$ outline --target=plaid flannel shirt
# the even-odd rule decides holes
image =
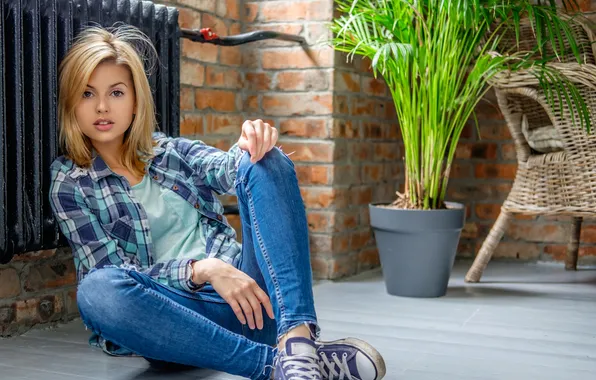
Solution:
[[[98,155],[88,169],[79,167],[62,155],[51,164],[50,203],[57,222],[72,249],[78,280],[82,280],[92,268],[119,267],[144,272],[159,282],[186,291],[199,290],[190,280],[189,264],[192,259],[176,259],[165,262],[154,262],[149,224],[144,208],[133,196],[128,181],[112,171]],[[215,194],[234,194],[236,174],[242,151],[235,144],[227,153],[198,141],[182,138],[170,138],[159,132],[153,136],[157,143],[154,149],[154,157],[148,161],[145,170],[155,181],[177,193],[198,210],[206,239],[206,257],[216,257],[236,266],[240,258],[241,248],[236,239],[236,233],[223,215],[223,206]]]

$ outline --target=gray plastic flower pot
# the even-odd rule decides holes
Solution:
[[[458,203],[447,203],[448,208],[439,210],[410,210],[379,207],[380,203],[369,205],[371,223],[379,252],[383,275],[387,291],[390,295],[410,297],[440,297],[446,294],[449,279],[454,262],[460,237],[465,221],[465,207]]]

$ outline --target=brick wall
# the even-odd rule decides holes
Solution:
[[[75,285],[76,279],[72,257],[69,249],[59,249],[34,252],[16,256],[9,264],[0,265],[0,337],[25,332],[32,325],[72,319],[78,315]]]

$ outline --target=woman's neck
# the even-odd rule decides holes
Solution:
[[[101,143],[93,142],[93,146],[96,151],[101,157],[106,164],[112,169],[119,168],[123,167],[122,156],[122,143],[114,142],[105,143]]]

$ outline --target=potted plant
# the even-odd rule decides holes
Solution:
[[[374,74],[383,77],[393,97],[405,150],[405,188],[391,204],[370,204],[371,224],[375,234],[388,293],[401,296],[434,297],[445,295],[465,218],[465,207],[461,204],[447,202],[445,198],[450,171],[460,134],[470,118],[474,118],[474,108],[494,83],[494,78],[504,72],[518,72],[522,70],[537,77],[550,101],[570,100],[579,112],[578,123],[589,129],[589,112],[577,89],[549,63],[557,57],[547,53],[563,54],[571,51],[580,62],[579,49],[572,32],[572,19],[556,7],[555,1],[457,0],[336,0],[338,15],[330,25],[334,36],[330,43],[336,50],[349,53],[348,58],[359,55],[370,59]],[[519,40],[519,31],[523,24],[532,26],[535,33],[535,47],[529,50],[520,48],[502,51],[503,37],[514,35]],[[578,5],[568,0],[563,2],[566,9]]]

